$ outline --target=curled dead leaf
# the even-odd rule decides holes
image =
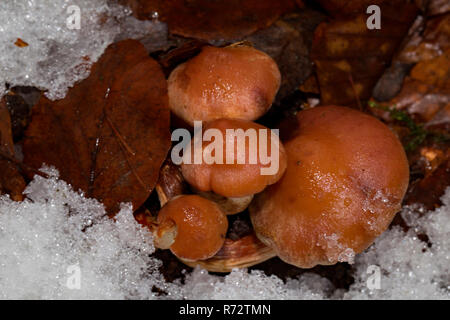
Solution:
[[[401,51],[396,58],[396,60],[406,63],[416,63],[425,60],[433,59],[441,55],[443,51],[450,47],[450,13],[444,15],[438,16],[425,21],[422,17],[418,17],[417,24]]]
[[[181,171],[179,167],[172,163],[170,159],[167,159],[161,168],[158,181],[155,188],[157,192],[161,208],[169,201],[173,198],[180,195],[188,193],[188,187],[182,175]]]
[[[212,272],[230,272],[235,268],[246,268],[263,262],[276,256],[275,251],[261,242],[254,233],[253,233],[236,240],[226,239],[224,245],[215,256],[209,259],[200,261],[189,261],[181,260],[182,262],[191,267],[200,266],[205,269]]]

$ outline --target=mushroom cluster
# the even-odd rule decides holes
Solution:
[[[251,47],[239,45],[219,48],[210,46],[204,47],[198,55],[175,68],[169,76],[169,104],[173,113],[192,126],[195,121],[204,121],[203,131],[211,130],[223,136],[198,143],[192,138],[187,147],[189,161],[181,163],[175,170],[177,178],[163,180],[189,184],[189,193],[183,188],[168,188],[158,185],[157,189],[162,207],[152,225],[156,247],[170,249],[180,260],[189,265],[199,265],[211,271],[229,271],[234,267],[246,267],[277,256],[288,263],[302,268],[353,261],[354,256],[367,248],[389,225],[399,209],[409,181],[409,166],[403,147],[388,127],[374,117],[350,108],[334,106],[322,106],[298,112],[294,128],[283,142],[268,128],[252,121],[262,116],[270,107],[280,86],[280,73],[275,62],[268,55]],[[248,207],[254,233],[239,240],[226,239],[228,224],[227,215],[243,212]],[[258,135],[254,140],[244,135],[243,148],[237,149],[236,136],[227,136],[230,130],[270,132],[264,139]],[[192,158],[193,154],[203,154],[207,150],[217,161],[196,163]],[[275,169],[263,175],[261,171],[274,165]],[[250,157],[252,150],[256,151],[257,157]],[[227,148],[231,140],[233,148]],[[211,145],[215,148],[211,154]]]

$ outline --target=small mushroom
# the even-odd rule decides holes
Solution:
[[[205,130],[213,129],[224,138],[220,141],[204,141],[197,146],[193,138],[188,153],[192,155],[199,151],[205,158],[205,150],[211,150],[211,144],[216,143],[217,148],[210,153],[218,158],[210,163],[204,160],[197,164],[192,159],[190,164],[183,162],[180,168],[186,181],[197,190],[204,192],[211,191],[225,197],[247,197],[262,191],[265,187],[279,181],[286,168],[286,155],[277,135],[267,128],[251,121],[234,119],[219,119],[207,123],[204,128]],[[241,133],[250,132],[257,133],[247,140],[242,134],[243,145],[235,135],[229,135],[230,131],[235,132],[242,129]],[[216,155],[217,149],[223,150],[222,156]],[[266,136],[263,141],[263,132]]]
[[[155,246],[162,249],[170,249],[177,257],[186,261],[192,261],[203,260],[213,257],[220,249],[224,243],[228,226],[228,221],[224,212],[220,209],[218,205],[211,201],[196,195],[182,195],[174,198],[168,202],[159,212],[157,217],[156,226],[154,230]]]
[[[333,106],[324,106],[302,111],[297,114],[297,129],[288,141],[284,141],[288,161],[286,173],[281,180],[256,196],[249,209],[252,223],[257,235],[262,242],[274,249],[279,257],[286,262],[302,268],[310,268],[316,265],[330,265],[341,261],[352,263],[355,254],[362,252],[388,227],[395,215],[399,210],[408,185],[409,177],[409,166],[403,147],[393,132],[376,118],[350,108]]]
[[[263,52],[248,46],[230,46],[221,48],[209,46],[205,46],[199,54],[190,60],[180,65],[171,72],[168,81],[169,104],[173,113],[193,126],[193,120],[206,121],[222,118],[235,118],[249,120],[254,120],[265,114],[270,107],[280,86],[281,77],[279,69],[273,59]]]

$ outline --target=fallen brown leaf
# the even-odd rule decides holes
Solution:
[[[61,179],[71,183],[75,189],[80,189],[89,197],[94,197],[103,202],[110,214],[116,213],[121,202],[131,202],[135,209],[142,205],[154,187],[158,178],[159,169],[165,158],[170,146],[169,115],[166,80],[158,63],[148,57],[146,50],[138,41],[126,40],[109,46],[97,63],[93,65],[90,76],[70,90],[64,100],[50,101],[43,96],[34,108],[31,122],[26,132],[23,145],[24,163],[38,169],[43,163],[54,166],[59,170]]]
[[[409,27],[416,17],[417,9],[415,5],[402,0],[386,2],[380,4],[382,14],[381,29],[369,30],[366,25],[367,14],[363,13],[352,17],[334,20],[328,23],[322,23],[316,30],[311,52],[311,56],[316,65],[316,69],[321,93],[321,104],[355,105],[359,99],[365,100],[371,97],[372,89],[390,61],[396,49],[407,32]]]
[[[416,27],[417,31],[412,34],[410,38],[396,58],[396,60],[406,63],[416,63],[420,61],[432,59],[437,57],[442,54],[443,51],[450,47],[450,14],[445,14],[425,21],[422,17],[419,22],[420,24]]]
[[[16,164],[5,157],[9,157],[14,158],[14,146],[12,137],[11,122],[10,116],[7,106],[6,108],[5,96],[0,101],[0,153],[1,151],[0,160],[0,194],[8,193],[13,200],[19,201],[23,200],[23,195],[22,193],[26,185],[24,180]]]
[[[281,85],[275,101],[277,104],[284,98],[294,92],[303,81],[313,73],[313,66],[310,57],[310,52],[313,39],[313,33],[318,24],[326,19],[325,15],[315,10],[309,9],[305,9],[298,12],[286,15],[267,28],[260,30],[244,39],[249,41],[258,49],[263,51],[272,57],[276,61],[282,75]]]
[[[442,204],[440,200],[441,197],[445,192],[450,180],[450,159],[447,151],[447,158],[434,170],[428,174],[422,179],[411,185],[405,198],[405,203],[410,204],[419,203],[425,206],[429,210],[433,210]]]
[[[21,39],[19,38],[18,37],[14,44],[18,47],[27,47],[28,45],[28,43],[27,43]]]
[[[217,40],[221,39],[228,40],[239,39],[256,31],[269,26],[279,18],[284,13],[294,9],[296,6],[296,2],[292,0],[269,1],[253,0],[218,0],[214,1],[206,0],[121,0],[121,3],[129,6],[137,18],[145,20],[157,16],[160,20],[168,23],[169,32],[180,36],[200,39],[205,40]],[[298,5],[302,5],[299,0]]]
[[[411,114],[419,121],[425,124],[425,127],[437,127],[446,129],[450,128],[450,87],[449,83],[450,75],[450,48],[440,57],[418,63],[411,71],[410,75],[406,78],[399,94],[392,99],[384,103],[384,105],[402,109]]]
[[[425,12],[429,15],[436,15],[445,13],[450,11],[450,2],[447,0],[423,0],[421,1],[426,2]]]
[[[358,14],[365,13],[368,6],[373,5],[377,5],[379,6],[393,0],[350,0],[346,1],[338,0],[318,0],[321,6],[331,15],[335,17],[353,16]]]

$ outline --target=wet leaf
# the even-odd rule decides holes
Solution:
[[[446,13],[450,11],[450,2],[447,0],[428,0],[430,1],[425,1],[423,2],[428,2],[425,10],[428,15],[436,15]]]
[[[55,166],[60,172],[60,177],[82,191],[89,197],[94,197],[103,202],[110,214],[116,213],[121,202],[131,202],[136,209],[143,204],[156,184],[159,169],[165,158],[170,146],[169,115],[167,96],[167,84],[160,66],[148,56],[146,50],[138,41],[127,40],[109,46],[97,63],[93,65],[90,76],[70,90],[64,100],[50,101],[43,96],[34,108],[32,119],[24,140],[24,162],[29,165],[38,168],[44,163]]]
[[[0,100],[0,194],[8,193],[13,200],[20,201],[24,199],[22,193],[26,185],[24,180],[16,164],[8,159],[10,158],[14,158],[14,146],[12,137],[11,122],[10,115],[6,104],[5,97]]]
[[[369,17],[365,13],[347,18],[339,18],[327,23],[322,23],[316,30],[311,52],[311,56],[316,65],[316,69],[321,93],[321,104],[355,105],[359,99],[364,100],[371,97],[372,90],[378,79],[389,64],[393,54],[407,32],[409,27],[416,17],[417,9],[415,5],[400,0],[398,1],[384,2],[380,5],[382,14],[381,29],[368,30],[365,20]]]
[[[206,40],[216,40],[223,39],[227,40],[238,39],[250,34],[259,29],[265,28],[269,26],[279,18],[282,14],[296,8],[296,3],[292,0],[266,1],[256,0],[217,0],[213,1],[207,0],[122,0],[121,3],[126,4],[132,9],[135,16],[140,19],[149,19],[156,17],[163,21],[168,23],[170,33],[181,36]]]
[[[416,63],[420,61],[432,59],[441,55],[443,51],[450,47],[450,14],[446,14],[427,20],[420,17],[418,19],[417,24],[407,42],[396,59],[404,63]]]
[[[425,28],[419,35],[411,39],[404,48],[398,55],[398,60],[412,63],[416,63],[406,78],[398,95],[386,103],[394,105],[399,109],[402,109],[417,117],[429,127],[439,127],[450,128],[450,18],[450,14],[446,14],[429,20],[424,24]]]
[[[403,109],[417,117],[428,126],[445,125],[450,126],[450,48],[434,59],[422,61],[415,65],[410,74],[405,80],[399,94],[392,99],[385,104],[394,105],[399,109]]]

